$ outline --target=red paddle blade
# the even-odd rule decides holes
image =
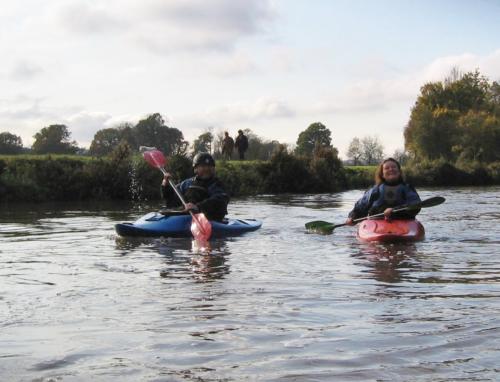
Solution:
[[[212,232],[212,228],[211,224],[208,220],[203,213],[192,214],[193,219],[191,226],[191,231],[195,240],[202,241],[208,241],[210,237]]]
[[[148,162],[151,166],[159,168],[164,167],[166,163],[166,160],[162,152],[158,150],[153,150],[149,151],[145,151],[143,154],[144,159]]]

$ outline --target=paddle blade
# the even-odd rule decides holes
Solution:
[[[196,240],[201,242],[208,241],[211,236],[212,232],[212,226],[208,219],[207,219],[203,213],[199,213],[197,214],[192,214],[193,219],[191,225],[191,231],[193,236]]]
[[[161,168],[165,166],[166,162],[166,160],[162,152],[158,150],[153,150],[149,151],[145,151],[143,154],[144,159],[152,166],[154,167]]]
[[[436,196],[437,197],[432,197],[425,200],[420,203],[420,207],[422,207],[423,208],[436,206],[445,202],[446,199],[444,197]]]
[[[323,234],[328,234],[332,233],[335,226],[331,223],[324,221],[313,221],[305,224],[305,226],[308,231]]]

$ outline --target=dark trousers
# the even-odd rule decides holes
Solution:
[[[239,153],[239,158],[240,160],[244,160],[244,157],[245,151],[238,151]]]

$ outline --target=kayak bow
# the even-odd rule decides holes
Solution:
[[[192,219],[190,215],[164,215],[158,212],[152,212],[145,215],[132,223],[121,223],[115,225],[115,229],[118,235],[128,237],[133,236],[146,237],[150,236],[179,237],[192,237],[191,228]],[[221,237],[222,236],[234,236],[259,229],[263,225],[261,221],[253,219],[225,219],[223,222],[211,221],[213,236]]]
[[[422,224],[417,220],[390,220],[390,221],[382,219],[368,219],[359,224],[357,234],[360,241],[367,242],[412,242],[422,240],[425,236],[425,230]]]

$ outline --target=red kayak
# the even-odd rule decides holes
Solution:
[[[425,230],[422,224],[417,220],[393,220],[389,221],[381,219],[368,219],[359,224],[357,233],[359,240],[366,242],[410,242],[422,240],[425,235]]]

